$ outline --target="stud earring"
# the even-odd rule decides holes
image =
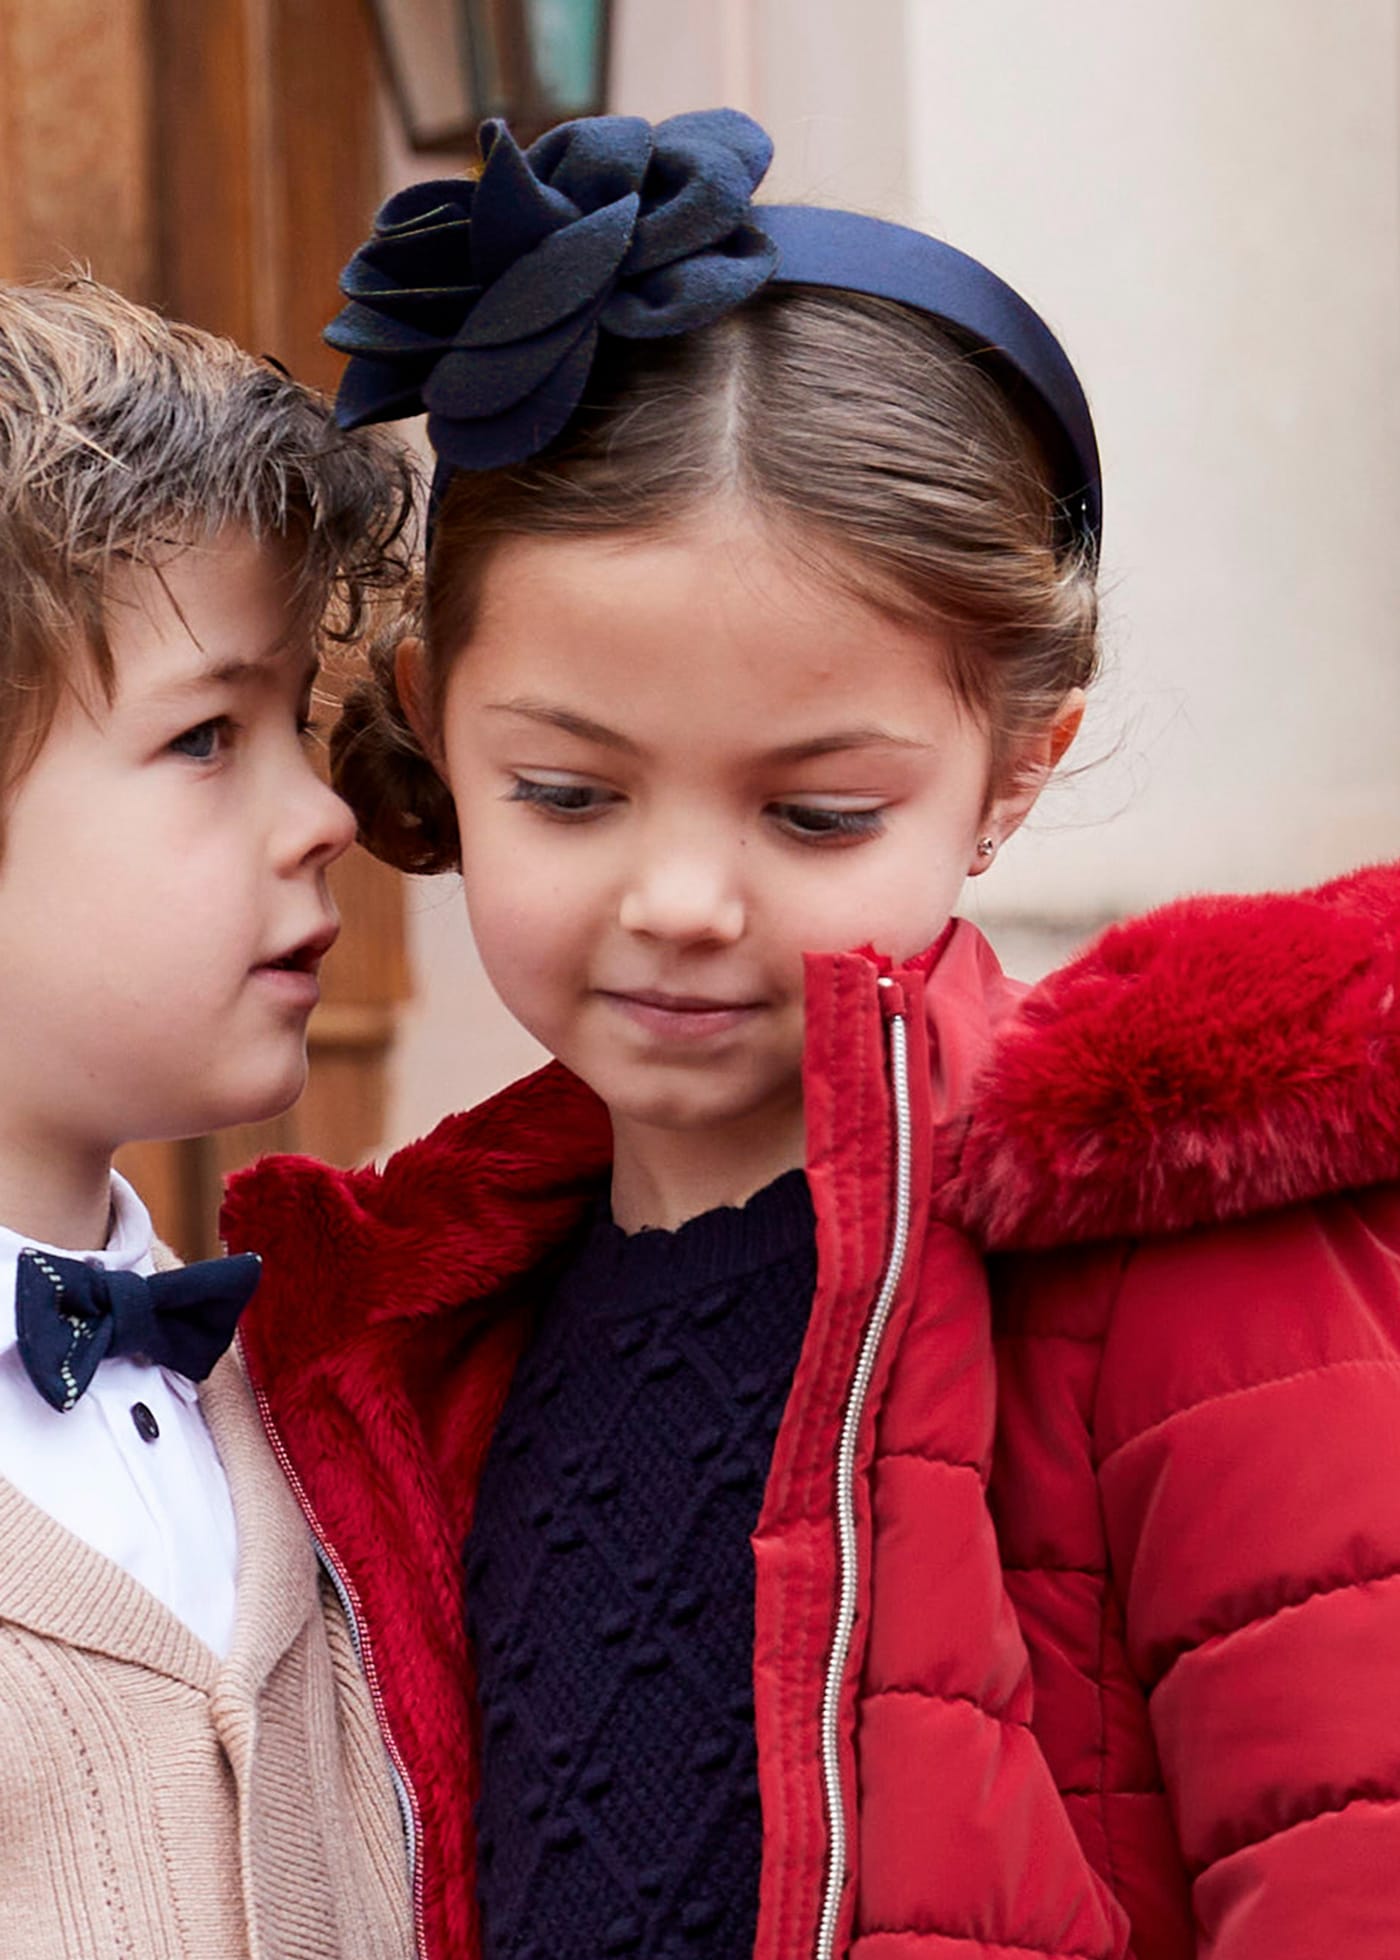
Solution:
[[[978,840],[976,847],[976,855],[985,862],[991,859],[995,852],[996,846],[995,840],[990,836],[986,836]]]

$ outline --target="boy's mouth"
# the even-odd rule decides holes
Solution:
[[[307,976],[314,980],[322,959],[338,937],[340,929],[338,921],[329,920],[286,951],[257,963],[253,971],[260,973],[287,973]]]

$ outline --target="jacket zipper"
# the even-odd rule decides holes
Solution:
[[[275,1426],[264,1390],[255,1384],[254,1393],[266,1435],[284,1475],[307,1521],[317,1556],[335,1590],[348,1625],[355,1654],[365,1680],[388,1759],[390,1773],[401,1816],[408,1861],[417,1960],[428,1960],[424,1912],[422,1871],[419,1851],[421,1828],[417,1798],[390,1726],[359,1602],[352,1584],[326,1539],[299,1476],[288,1455]]]
[[[840,1771],[839,1705],[855,1619],[858,1574],[855,1509],[855,1452],[870,1383],[887,1321],[902,1278],[908,1244],[912,1188],[912,1125],[909,1093],[906,1012],[892,979],[882,976],[878,981],[889,1030],[889,1063],[894,1115],[895,1175],[893,1228],[882,1281],[867,1325],[846,1402],[836,1464],[836,1502],[839,1560],[839,1585],[836,1621],[825,1674],[821,1716],[822,1761],[829,1848],[827,1876],[814,1960],[833,1960],[836,1932],[848,1864],[846,1817]]]

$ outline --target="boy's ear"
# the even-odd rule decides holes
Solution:
[[[1008,789],[989,800],[979,827],[979,840],[968,870],[975,876],[989,868],[999,848],[1024,822],[1050,775],[1058,766],[1077,735],[1084,716],[1086,696],[1082,687],[1069,690],[1051,720],[1019,744],[1007,775]]]
[[[400,708],[424,754],[432,761],[436,755],[436,744],[431,738],[427,719],[422,710],[425,652],[422,640],[415,636],[407,636],[399,642],[394,654],[394,682]]]

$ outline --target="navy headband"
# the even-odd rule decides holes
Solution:
[[[1086,396],[1063,347],[1047,325],[1020,295],[981,263],[940,240],[904,226],[846,210],[790,205],[755,207],[755,217],[779,251],[773,282],[844,289],[904,304],[951,326],[1005,383],[1044,446],[1068,529],[1097,555],[1102,531],[1101,475],[1096,438]]]
[[[977,261],[917,231],[847,211],[751,202],[773,152],[767,133],[740,112],[719,109],[674,117],[653,126],[635,117],[597,117],[560,125],[523,152],[501,122],[482,125],[480,176],[420,183],[390,199],[340,281],[347,304],[326,332],[328,343],[350,356],[337,399],[337,418],[346,428],[423,413],[438,461],[435,495],[454,471],[507,467],[540,452],[562,432],[582,399],[601,335],[646,340],[693,331],[722,317],[769,283],[836,288],[899,302],[948,325],[1007,392],[1043,443],[1069,539],[1096,555],[1102,530],[1098,451],[1087,402],[1069,360],[1050,329],[1018,294]]]

